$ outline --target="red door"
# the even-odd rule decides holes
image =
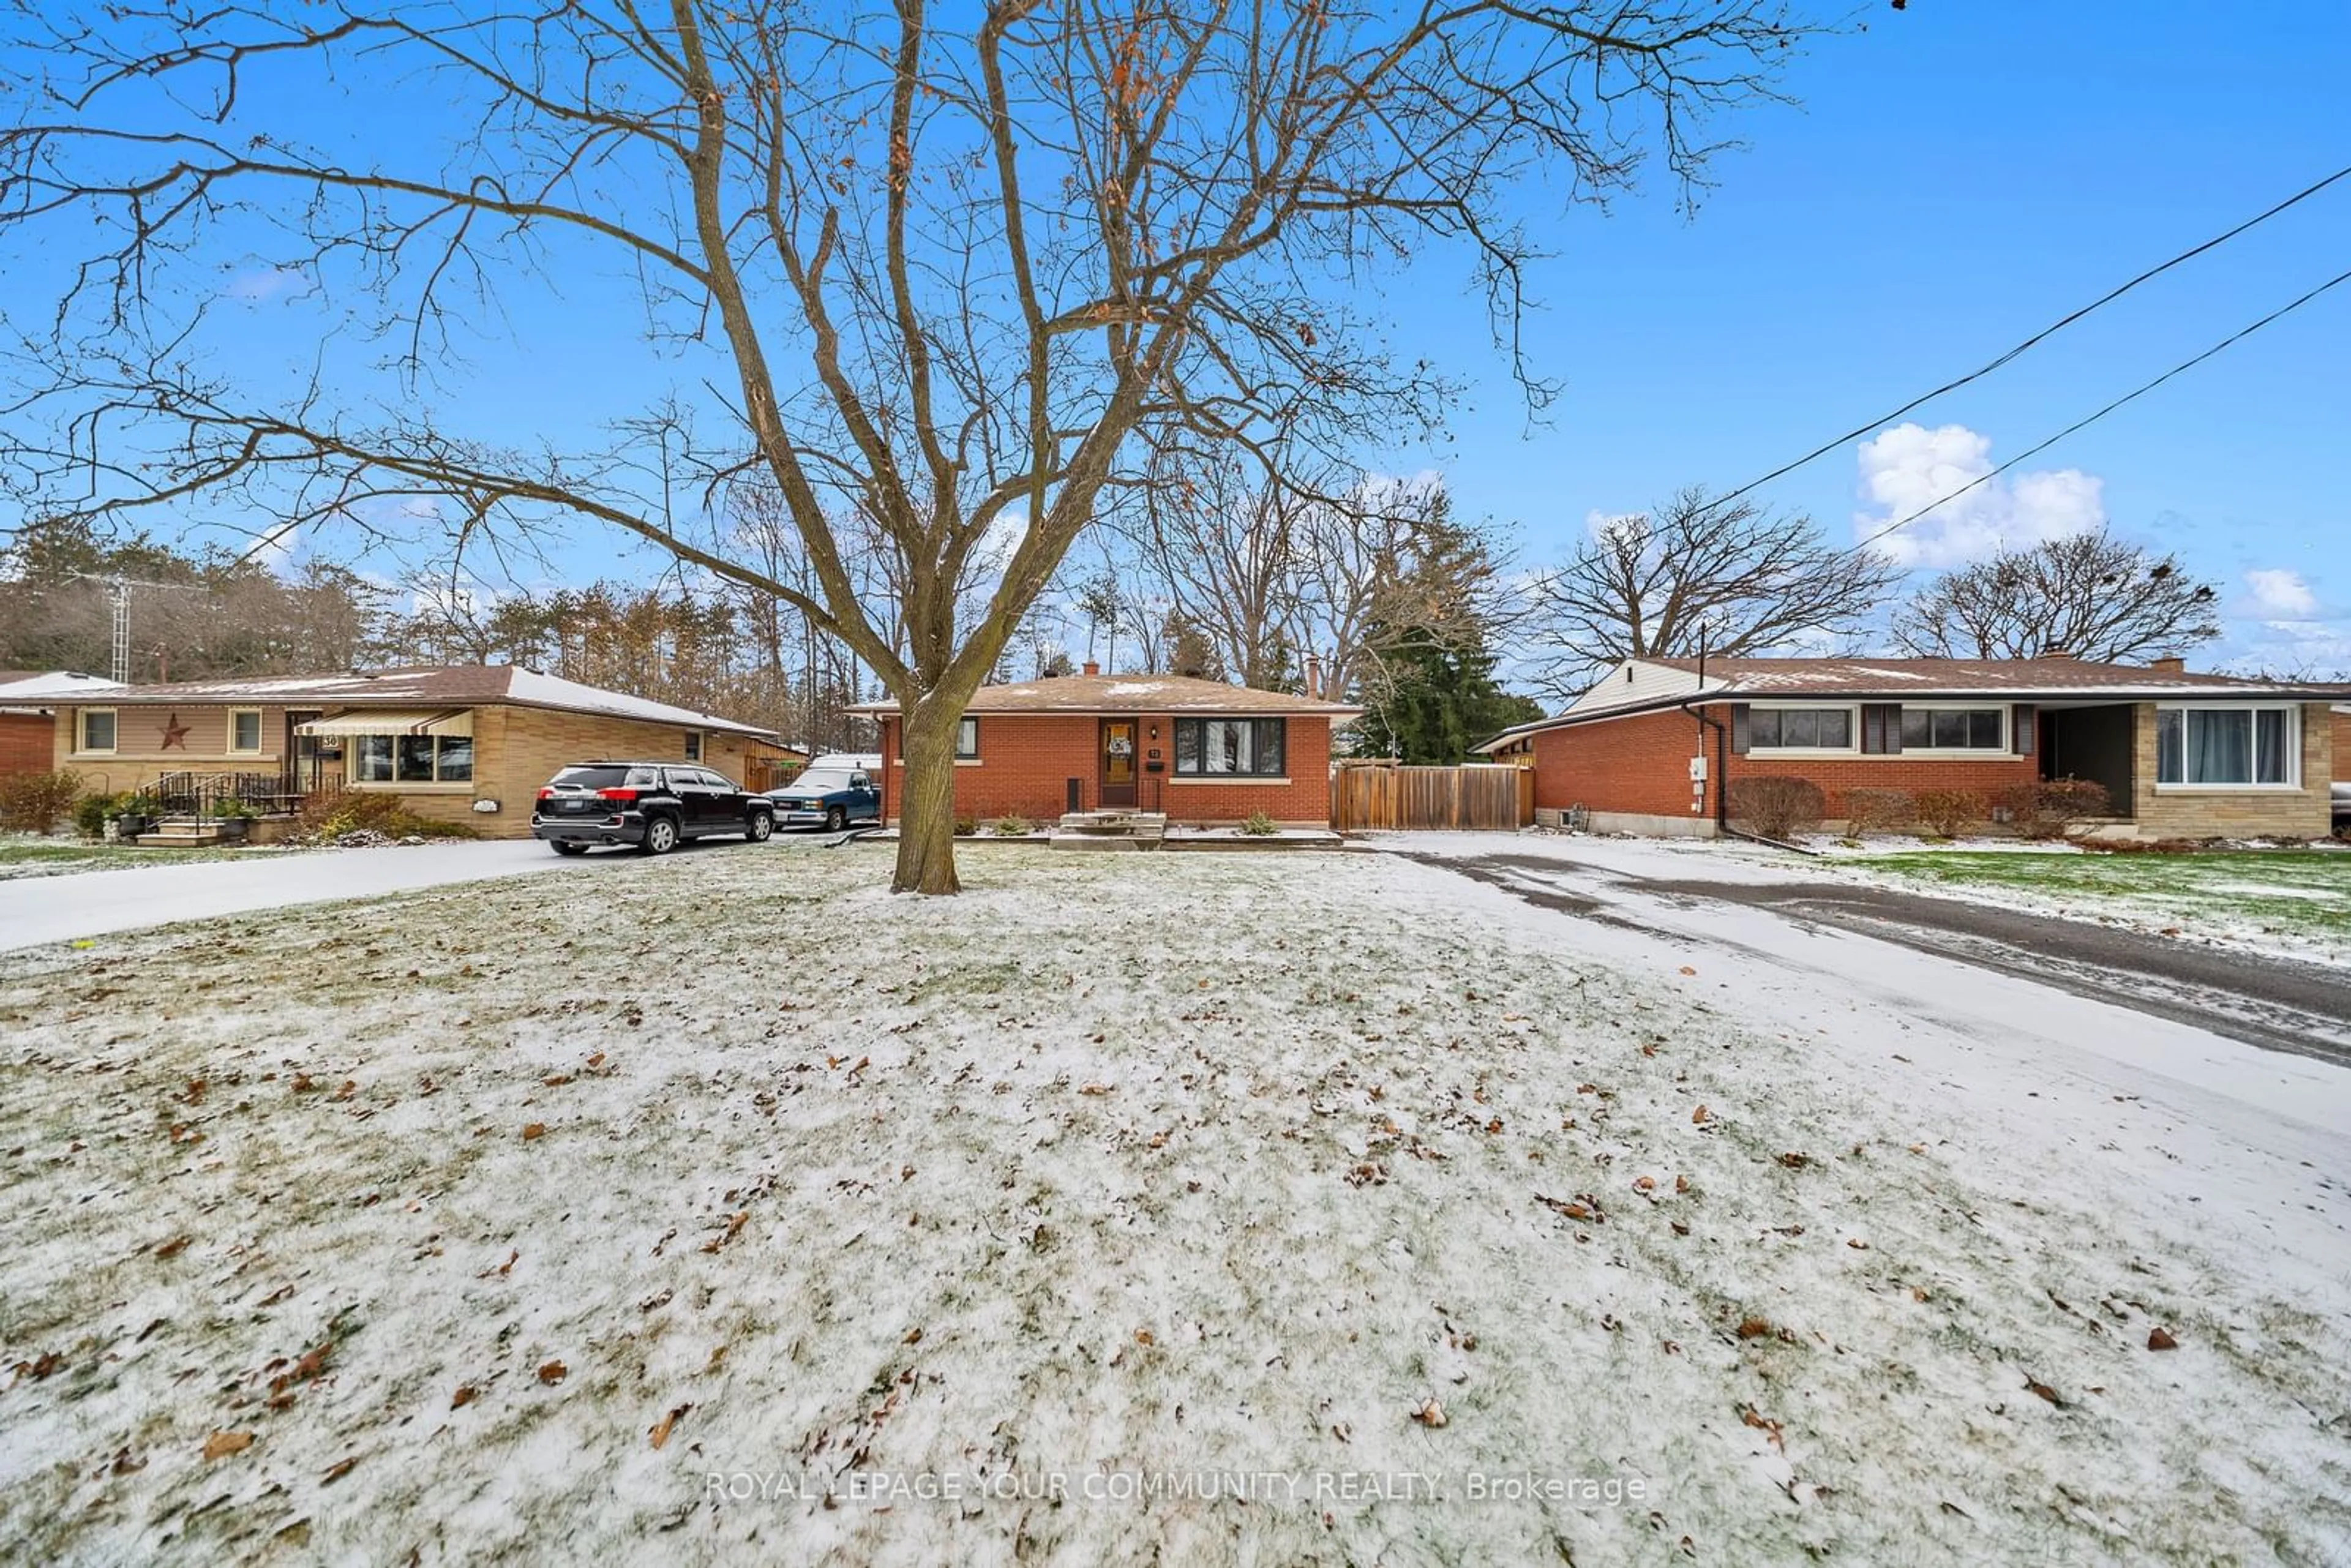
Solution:
[[[1102,807],[1134,807],[1136,803],[1136,723],[1130,720],[1105,719],[1101,726],[1100,800]]]

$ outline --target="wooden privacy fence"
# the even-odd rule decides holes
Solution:
[[[1403,766],[1383,763],[1344,763],[1332,775],[1331,825],[1341,831],[1388,829],[1515,831],[1533,821],[1533,769],[1506,765],[1472,765],[1455,767]]]

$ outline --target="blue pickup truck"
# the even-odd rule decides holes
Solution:
[[[873,780],[881,764],[878,757],[852,754],[820,756],[788,785],[768,791],[766,798],[773,802],[777,826],[819,826],[836,832],[855,822],[880,822],[883,795]]]

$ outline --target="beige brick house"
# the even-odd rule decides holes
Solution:
[[[114,688],[56,711],[55,765],[78,773],[94,791],[152,789],[173,779],[236,780],[225,792],[279,801],[336,789],[394,794],[418,816],[469,824],[486,836],[527,838],[535,793],[562,765],[589,758],[695,760],[752,788],[764,788],[800,758],[758,726],[593,687],[512,665],[401,668],[375,673],[207,681]]]

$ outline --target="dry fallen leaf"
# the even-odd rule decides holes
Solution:
[[[215,1459],[242,1451],[253,1444],[254,1437],[250,1432],[215,1431],[209,1436],[204,1446],[203,1453],[206,1459]]]
[[[160,1259],[166,1259],[175,1256],[188,1246],[191,1239],[185,1235],[181,1235],[164,1242],[155,1249],[155,1256]]]
[[[543,1123],[532,1123],[525,1125],[520,1134],[524,1142],[533,1141],[544,1135],[546,1128]]]
[[[2147,1341],[2147,1349],[2151,1351],[2170,1351],[2178,1348],[2178,1343],[2175,1337],[2165,1329],[2159,1326],[2151,1330]]]
[[[357,1457],[349,1457],[335,1463],[324,1473],[321,1485],[330,1485],[339,1480],[356,1466],[358,1460]]]
[[[561,1382],[568,1375],[568,1367],[559,1360],[551,1360],[538,1368],[537,1375],[541,1384],[551,1385]]]
[[[1684,976],[1695,976],[1698,972],[1694,967],[1686,965],[1680,967],[1679,973]]]
[[[1702,1124],[1710,1119],[1710,1112],[1707,1106],[1700,1104],[1692,1112],[1691,1120],[1694,1124]]]
[[[451,1410],[461,1408],[474,1401],[476,1396],[476,1390],[469,1385],[460,1386],[455,1391],[451,1405]]]
[[[1412,1419],[1432,1429],[1443,1427],[1447,1425],[1447,1418],[1439,1402],[1433,1397],[1413,1413]]]
[[[677,1421],[691,1409],[691,1405],[682,1405],[672,1409],[650,1429],[649,1436],[652,1447],[658,1450],[664,1445]]]

